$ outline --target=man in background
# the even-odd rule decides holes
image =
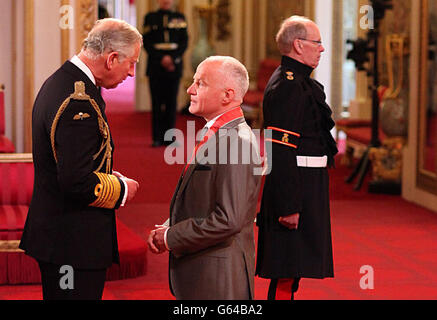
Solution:
[[[292,16],[284,21],[276,37],[277,44],[282,55],[281,64],[273,74],[266,87],[263,103],[264,125],[272,134],[268,141],[272,142],[272,153],[270,157],[271,172],[266,177],[263,193],[260,213],[256,219],[259,227],[258,250],[256,273],[261,277],[271,279],[268,295],[268,299],[293,299],[295,290],[297,291],[300,278],[318,278],[333,277],[333,265],[329,200],[329,179],[327,167],[334,164],[334,156],[337,152],[336,144],[330,132],[334,125],[331,109],[325,102],[326,97],[322,85],[309,76],[318,65],[324,48],[321,41],[320,31],[314,22],[304,17]]]
[[[156,12],[151,12],[146,15],[144,19],[143,30],[143,40],[144,48],[148,55],[146,75],[149,77],[149,81],[152,104],[152,135],[153,141],[152,146],[157,147],[173,142],[164,140],[164,135],[167,130],[174,128],[176,119],[177,98],[180,80],[183,70],[183,54],[187,48],[188,42],[187,24],[183,14],[172,10],[173,0],[158,0],[159,8]]]

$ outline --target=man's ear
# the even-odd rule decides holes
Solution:
[[[113,68],[115,61],[115,59],[118,59],[118,55],[119,56],[117,52],[112,52],[107,56],[106,61],[106,66],[108,70],[111,70]]]
[[[232,88],[226,88],[224,92],[223,103],[226,104],[230,103],[230,102],[234,101],[235,97],[235,90]]]
[[[293,42],[293,48],[296,53],[301,54],[303,53],[303,47],[301,41],[299,39],[295,39]]]

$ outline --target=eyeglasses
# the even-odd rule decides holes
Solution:
[[[318,45],[319,46],[323,45],[322,44],[322,41],[313,40],[302,38],[298,38],[299,40],[303,40],[312,42]]]

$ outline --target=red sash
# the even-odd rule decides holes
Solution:
[[[184,176],[189,166],[193,161],[200,146],[207,142],[209,138],[215,134],[218,130],[230,122],[236,119],[244,116],[243,112],[239,106],[226,112],[217,118],[213,125],[208,130],[201,141],[196,145],[194,149],[191,157],[184,169]]]

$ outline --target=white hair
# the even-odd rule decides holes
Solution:
[[[218,70],[220,72],[224,75],[225,83],[226,85],[230,85],[236,92],[236,99],[242,101],[249,87],[249,77],[248,72],[245,66],[239,61],[233,57],[229,56],[210,56],[201,62],[199,66],[205,62],[221,62],[220,66]]]
[[[104,18],[106,19],[97,20],[94,26],[83,43],[82,52],[89,58],[94,60],[103,54],[109,52],[118,52],[122,59],[133,56],[136,43],[142,45],[142,36],[137,29],[132,26],[128,23],[122,20],[111,18]]]

